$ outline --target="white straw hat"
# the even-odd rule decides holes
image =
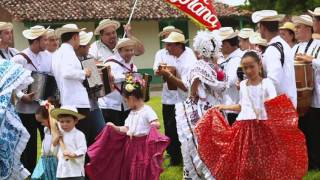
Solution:
[[[266,40],[262,38],[260,33],[254,32],[249,38],[250,45],[251,44],[259,45],[263,46],[267,46],[268,45],[267,40]]]
[[[299,16],[294,16],[293,15],[292,20],[294,24],[303,24],[307,26],[311,26],[312,28],[313,24],[313,20],[311,16],[307,15],[301,15]]]
[[[116,28],[114,29],[118,29],[120,27],[120,23],[117,21],[112,20],[108,19],[103,19],[105,20],[100,21],[98,27],[95,29],[94,34],[96,35],[100,35],[100,31],[106,28],[106,27],[113,26]]]
[[[251,35],[252,33],[253,35],[254,31],[252,28],[243,28],[243,30],[242,28],[238,34],[239,37],[244,39],[248,39]]]
[[[93,36],[93,32],[90,32],[86,33],[85,31],[81,31],[79,34],[80,38],[80,44],[81,46],[85,46],[88,45],[88,44],[91,40]]]
[[[67,24],[65,25],[60,28],[56,29],[56,36],[60,38],[62,34],[72,32],[77,32],[84,31],[86,28],[79,29],[77,25],[75,24]]]
[[[114,49],[115,50],[117,50],[124,47],[130,46],[134,46],[134,48],[136,48],[137,42],[134,40],[127,38],[121,38],[123,39],[119,39],[117,44]]]
[[[62,114],[65,114],[75,116],[78,120],[86,118],[85,117],[85,116],[79,113],[78,112],[76,108],[72,106],[64,105],[66,106],[63,106],[59,108],[54,108],[56,109],[51,110],[50,114],[53,118],[58,120],[58,116]]]
[[[231,39],[238,36],[238,31],[234,31],[232,27],[222,27],[219,29],[219,33],[221,37],[222,41],[229,39]]]
[[[282,21],[285,16],[286,15],[278,14],[277,11],[273,10],[259,10],[261,11],[257,11],[252,14],[252,19],[253,23],[257,23],[263,21]]]
[[[308,10],[309,13],[313,16],[320,16],[320,7],[317,7],[313,10],[315,11]]]
[[[163,29],[159,34],[159,35],[161,38],[164,34],[173,32],[177,32],[183,34],[183,32],[179,29],[178,29],[173,26],[167,26],[163,28]]]
[[[13,29],[13,27],[12,23],[6,22],[0,22],[0,31],[8,29]]]
[[[55,31],[54,29],[47,29],[47,33],[46,34],[48,38],[53,37],[55,37],[56,36]]]
[[[29,29],[23,31],[22,33],[25,38],[31,40],[37,39],[39,37],[46,34],[48,30],[49,29],[44,28],[43,26],[37,25],[35,26],[34,26]]]
[[[182,34],[177,32],[175,32],[174,31],[170,33],[168,37],[162,40],[162,42],[169,43],[182,43],[184,44],[188,41],[184,38],[186,37]]]

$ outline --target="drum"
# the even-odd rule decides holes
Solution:
[[[299,116],[302,116],[308,111],[311,104],[312,98],[312,93],[314,85],[313,73],[313,69],[311,64],[310,63],[306,63],[300,62],[295,61],[295,65],[294,66],[295,70],[295,74],[297,90],[297,109]]]
[[[176,75],[176,68],[173,66],[169,66],[165,64],[161,64],[160,63],[159,70],[166,69],[174,76],[176,77],[177,73]],[[166,82],[168,86],[168,89],[171,90],[177,90],[177,85],[169,82],[168,80],[167,82],[167,78],[163,77],[164,82]]]
[[[144,86],[142,90],[143,92],[144,102],[146,102],[150,100],[150,84],[152,80],[152,76],[146,73],[144,73],[143,76],[143,78],[145,82],[145,88]]]

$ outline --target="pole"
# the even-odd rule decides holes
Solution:
[[[131,11],[131,13],[129,17],[129,19],[127,23],[128,24],[130,24],[132,17],[136,7],[138,0],[135,0],[134,5]],[[124,31],[123,39],[124,38],[126,37],[126,32]]]

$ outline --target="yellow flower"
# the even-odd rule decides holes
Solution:
[[[133,85],[131,84],[126,84],[125,88],[128,93],[129,91],[129,93],[133,91],[135,89]]]

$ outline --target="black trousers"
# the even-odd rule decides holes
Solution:
[[[77,108],[78,112],[87,117],[84,119],[80,120],[76,126],[77,128],[78,129],[84,133],[86,138],[88,148],[92,143],[93,143],[97,135],[101,132],[105,125],[105,124],[102,113],[100,109],[91,110],[88,108]]]
[[[320,169],[320,108],[310,108],[310,112],[306,113],[304,117],[300,117],[299,120],[299,127],[303,132],[305,135],[307,145],[309,164],[309,170],[311,170]]]
[[[122,111],[119,111],[111,109],[102,109],[102,111],[106,124],[107,122],[111,122],[113,123],[117,126],[124,126],[125,120],[128,116],[130,112],[130,110],[124,111],[122,108]]]
[[[169,137],[171,142],[167,148],[167,153],[170,155],[171,159],[171,163],[174,165],[182,163],[181,145],[179,140],[178,138],[176,122],[175,115],[175,105],[170,105],[162,104],[162,109],[163,119],[164,123],[165,135]]]
[[[85,180],[85,177],[70,177],[68,178],[57,178],[57,180]]]
[[[238,115],[239,114],[233,113],[227,113],[227,119],[230,126],[233,126],[231,125],[235,122]]]
[[[22,122],[22,123],[27,130],[30,135],[30,138],[26,146],[26,147],[21,156],[21,161],[25,168],[27,168],[30,173],[32,173],[36,165],[37,157],[37,128],[39,131],[41,136],[42,133],[41,139],[43,139],[44,135],[44,128],[40,123],[36,121],[35,116],[35,114],[26,114],[18,113],[19,116]]]

